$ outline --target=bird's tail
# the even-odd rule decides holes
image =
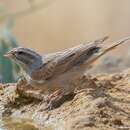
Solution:
[[[124,43],[129,40],[130,40],[130,36],[128,37],[126,37],[116,42],[115,42],[108,46],[104,47],[104,45],[102,44],[100,45],[99,43],[99,47],[101,47],[100,51],[91,57],[87,62],[87,64],[91,64],[92,63],[105,54],[110,51],[114,49],[118,46]]]

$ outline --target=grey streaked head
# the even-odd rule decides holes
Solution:
[[[30,49],[21,47],[16,47],[18,48],[15,48],[10,51],[4,55],[6,57],[14,61],[16,61],[14,62],[18,64],[24,69],[25,69],[26,72],[28,69],[35,69],[41,66],[42,64],[42,58],[39,54],[34,51]]]

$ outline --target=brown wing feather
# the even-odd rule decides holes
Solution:
[[[58,74],[65,72],[69,70],[74,66],[82,64],[82,63],[88,59],[101,48],[97,46],[107,39],[107,37],[104,37],[104,38],[97,40],[88,44],[82,44],[78,46],[68,49],[60,53],[56,53],[56,55],[55,56],[48,54],[51,55],[46,58],[50,60],[46,60],[46,61],[41,68],[32,73],[32,78],[36,80],[41,80],[41,79],[45,80],[49,79]]]
[[[69,49],[65,51],[63,51],[59,53],[55,53],[56,55],[54,56],[53,54],[53,56],[49,54],[51,56],[48,56],[46,62],[44,62],[43,66],[34,72],[32,74],[32,78],[36,80],[46,80],[55,77],[57,75],[69,70],[73,67],[77,65],[79,65],[85,62],[88,66],[89,65],[95,61],[103,55],[109,51],[115,48],[125,42],[129,40],[130,40],[130,37],[127,37],[119,41],[115,42],[112,44],[106,47],[105,47],[103,43],[107,38],[108,37],[104,37],[104,38],[97,40],[93,42],[91,42],[87,44],[82,44],[73,48]]]
[[[32,74],[32,78],[36,80],[40,80],[38,79],[42,80],[40,79],[46,80],[50,78],[58,72],[59,73],[60,73],[64,72],[68,63],[73,57],[74,55],[67,54],[69,55],[67,56],[66,54],[66,58],[64,55],[64,54],[58,57],[56,57],[47,62],[48,63],[43,64],[43,66],[34,72]]]

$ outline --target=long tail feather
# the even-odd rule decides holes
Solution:
[[[118,41],[113,43],[109,46],[106,47],[102,46],[103,44],[101,46],[101,50],[90,58],[87,62],[87,64],[91,64],[92,63],[108,52],[114,49],[118,46],[128,41],[129,39],[130,41],[130,36],[125,38],[124,38]]]
[[[95,41],[95,42],[100,44],[107,40],[109,37],[110,36],[104,36],[104,37]]]

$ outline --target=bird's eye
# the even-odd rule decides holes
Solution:
[[[19,55],[23,54],[25,52],[20,51],[16,53],[20,54]]]

